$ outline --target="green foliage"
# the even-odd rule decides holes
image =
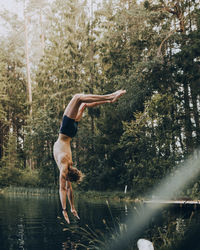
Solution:
[[[31,62],[35,65],[32,74],[32,88],[33,92],[32,117],[29,116],[29,106],[27,102],[27,87],[25,75],[23,34],[15,41],[16,33],[15,26],[20,28],[24,20],[16,20],[16,24],[11,20],[9,15],[3,14],[11,30],[8,39],[1,40],[0,87],[0,128],[2,132],[0,136],[0,167],[1,179],[5,179],[2,185],[8,185],[12,183],[13,175],[19,176],[25,185],[56,186],[58,181],[58,170],[53,158],[53,145],[57,137],[61,120],[65,107],[75,93],[81,92],[95,94],[106,94],[121,88],[127,90],[126,95],[114,104],[107,104],[87,111],[79,125],[78,135],[72,140],[73,161],[86,175],[84,181],[79,187],[85,190],[91,189],[102,190],[123,189],[126,184],[135,195],[144,193],[172,170],[188,154],[200,145],[199,106],[199,39],[200,35],[199,30],[200,19],[199,4],[195,1],[146,1],[142,4],[137,4],[137,1],[125,2],[120,0],[103,4],[91,19],[86,12],[87,5],[78,0],[74,1],[55,0],[47,7],[45,2],[31,1],[27,10],[46,30],[41,33],[45,47],[40,58],[40,62],[36,65],[36,50],[31,51]],[[198,184],[193,190],[190,194],[198,193]],[[42,24],[41,20],[42,16],[46,17]],[[38,34],[38,28],[33,31]],[[6,177],[8,171],[11,176]]]
[[[124,131],[119,144],[121,148],[125,153],[125,157],[126,159],[125,164],[127,171],[127,182],[137,192],[144,193],[147,189],[158,183],[161,178],[169,173],[171,169],[181,158],[180,149],[174,142],[175,138],[178,137],[173,129],[175,125],[173,121],[172,112],[176,103],[173,97],[167,94],[154,94],[151,99],[146,103],[144,112],[135,113],[134,115],[135,119],[130,122],[124,122]],[[172,154],[170,153],[172,146],[174,150]]]
[[[19,35],[18,39],[14,40],[14,32],[9,33],[9,38],[0,41],[1,48],[0,51],[1,58],[0,69],[0,129],[0,161],[1,183],[2,186],[9,185],[12,183],[16,184],[21,182],[19,181],[20,175],[20,168],[23,168],[25,164],[25,155],[23,150],[24,132],[24,126],[26,121],[27,113],[28,109],[26,101],[26,88],[23,70],[22,72],[23,64],[21,59],[23,52],[18,47],[21,41]],[[20,22],[16,18],[15,25],[8,17],[8,23],[11,22],[11,27],[17,28]]]
[[[19,169],[15,168],[12,168],[4,167],[0,169],[0,175],[1,187],[5,187],[11,185],[21,185],[21,180],[20,182],[21,176],[21,174]]]
[[[14,186],[27,187],[36,187],[41,186],[40,179],[37,171],[28,169],[28,168],[24,170],[14,167],[11,168],[6,166],[7,167],[2,167],[0,170],[0,187]]]
[[[39,175],[37,170],[33,170],[26,168],[28,169],[21,170],[20,182],[19,182],[18,186],[25,187],[35,187],[42,186],[41,183]]]

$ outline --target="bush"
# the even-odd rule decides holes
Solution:
[[[26,169],[21,171],[21,181],[20,186],[27,187],[35,187],[39,186],[39,177],[38,172],[39,171],[35,170]]]
[[[18,169],[14,167],[12,168],[8,167],[4,167],[0,169],[0,183],[1,187],[4,187],[12,185],[19,185],[21,182],[21,177],[22,173],[21,173],[20,169]]]
[[[38,173],[36,170],[32,170],[28,169],[22,170],[14,167],[12,168],[8,167],[4,167],[0,169],[0,186],[3,187],[12,186],[31,187],[35,187],[39,185],[39,180]]]

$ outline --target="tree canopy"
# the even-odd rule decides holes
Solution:
[[[105,1],[98,3],[95,12],[88,2],[67,0],[41,1],[32,0],[26,2],[25,11],[28,23],[5,12],[0,15],[10,27],[10,32],[0,40],[1,47],[0,80],[0,178],[2,186],[13,184],[20,185],[20,177],[24,180],[21,185],[57,186],[58,170],[53,158],[52,149],[57,137],[64,108],[75,93],[106,94],[121,89],[127,89],[126,95],[114,104],[108,104],[87,110],[80,124],[78,134],[72,141],[73,157],[74,164],[85,173],[85,179],[79,188],[102,190],[123,189],[125,185],[137,195],[145,192],[168,174],[191,153],[198,149],[200,142],[200,3],[194,0],[147,0],[138,2],[125,0]],[[32,101],[30,101],[27,73],[27,62],[30,68],[31,76]],[[30,62],[25,59],[28,47]],[[25,34],[25,27],[27,31],[27,38]],[[93,10],[91,15],[89,10]]]

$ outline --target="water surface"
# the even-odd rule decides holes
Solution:
[[[71,225],[66,224],[62,217],[59,199],[57,196],[27,196],[26,195],[0,195],[0,250],[15,250],[19,249],[36,250],[42,250],[46,249],[50,250],[71,249],[84,249],[81,247],[77,247],[77,242],[81,243],[81,239],[76,234],[65,230],[75,227],[80,228],[89,226],[92,230],[100,231],[107,234],[105,223],[108,225],[109,229],[123,225],[126,220],[131,214],[136,213],[141,217],[143,210],[141,204],[118,202],[109,202],[109,207],[105,200],[94,200],[79,197],[75,199],[75,204],[81,220],[79,221],[69,213]],[[147,223],[145,230],[141,233],[140,237],[148,239],[154,242],[155,249],[163,249],[200,250],[200,245],[197,244],[200,231],[200,215],[198,210],[190,209],[172,208],[174,209],[163,209]],[[132,242],[131,249],[137,249],[136,242]]]
[[[70,237],[72,235],[62,229],[76,225],[81,227],[86,224],[92,227],[101,229],[104,225],[102,219],[107,217],[110,221],[110,214],[105,200],[96,202],[89,201],[86,199],[75,200],[77,210],[81,219],[79,222],[69,211],[69,214],[71,225],[66,224],[62,217],[59,199],[57,196],[27,196],[17,194],[19,195],[0,195],[0,250],[35,249],[52,249],[57,250],[74,248],[68,245],[72,243]],[[122,204],[117,203],[112,205],[112,212],[115,217],[120,215],[124,208]]]

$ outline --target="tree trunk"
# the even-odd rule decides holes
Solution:
[[[200,123],[199,114],[197,100],[197,92],[195,91],[195,87],[192,83],[191,85],[191,95],[193,107],[193,112],[195,124],[196,140],[196,146],[198,147],[200,144]]]
[[[30,118],[32,118],[32,92],[31,85],[30,68],[29,58],[28,41],[28,22],[27,17],[25,11],[25,1],[24,3],[24,19],[25,35],[25,46],[26,62],[27,84],[28,96],[28,100],[30,107]],[[33,170],[33,165],[32,160],[31,158],[27,160],[31,170],[32,168]],[[31,145],[31,149],[32,151],[32,147]]]
[[[40,10],[40,20],[41,34],[41,42],[42,52],[42,56],[44,56],[45,41],[44,36],[43,19],[42,21],[42,10]]]
[[[0,131],[1,129],[0,138],[0,161],[3,155],[3,138],[4,140],[3,133],[3,125],[0,121]]]
[[[193,145],[192,130],[191,114],[189,100],[189,92],[188,83],[184,82],[183,84],[184,92],[184,100],[185,118],[185,129],[186,149],[186,153],[191,153],[193,149]]]
[[[27,30],[28,22],[26,14],[24,12],[24,18],[25,34],[25,45],[26,59],[26,63],[27,79],[27,83],[28,95],[28,99],[30,106],[30,117],[32,117],[32,92],[31,85],[30,68],[29,58],[28,41],[28,32]]]

